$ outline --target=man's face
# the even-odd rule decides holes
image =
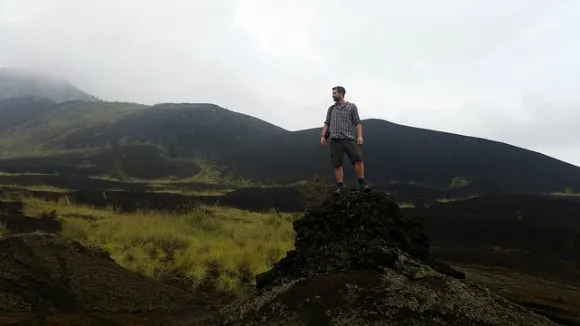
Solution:
[[[338,93],[338,91],[336,90],[332,90],[332,96],[334,101],[337,102],[341,100],[342,98],[342,94]]]

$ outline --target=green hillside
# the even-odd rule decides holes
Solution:
[[[65,146],[66,140],[79,133],[85,133],[87,129],[96,130],[91,136],[97,136],[99,130],[103,131],[122,119],[146,107],[143,105],[128,103],[100,102],[82,102],[76,101],[53,106],[42,111],[36,110],[34,102],[30,102],[27,106],[22,106],[19,111],[21,115],[27,110],[34,110],[36,115],[0,131],[0,151],[3,156],[22,156],[55,154],[60,151],[75,149],[88,150],[87,146]],[[0,120],[8,119],[15,114],[8,114],[13,110],[0,110]],[[0,106],[9,107],[8,103],[21,102],[21,99],[1,102]]]
[[[287,184],[312,177],[315,172],[330,178],[333,174],[328,159],[328,149],[319,145],[319,128],[290,132],[262,120],[213,105],[200,103],[162,104],[151,106],[129,103],[75,101],[53,106],[44,102],[18,100],[0,101],[0,121],[13,120],[14,124],[0,130],[0,153],[13,159],[1,161],[0,168],[15,170],[22,169],[73,171],[77,174],[106,174],[115,169],[114,162],[121,161],[125,176],[144,178],[186,177],[201,169],[194,161],[212,162],[222,170],[255,181]],[[447,188],[456,180],[461,180],[460,186],[479,192],[526,192],[542,193],[580,188],[580,168],[541,154],[499,142],[400,125],[381,120],[372,119],[363,121],[365,136],[364,158],[367,163],[367,178],[377,185],[395,182],[422,184],[439,188]],[[346,168],[347,178],[353,177],[350,169]],[[14,111],[20,112],[20,118],[14,119]],[[1,109],[15,106],[19,109]],[[45,156],[40,160],[36,156]]]

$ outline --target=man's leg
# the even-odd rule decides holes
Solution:
[[[364,181],[364,165],[363,161],[357,161],[359,162],[355,162],[354,168],[358,179]]]
[[[369,190],[369,187],[366,185],[364,175],[364,164],[362,156],[362,148],[354,141],[349,141],[345,146],[345,150],[351,162],[353,163],[356,176],[358,177],[359,187],[363,190]]]
[[[343,170],[342,166],[338,166],[340,167],[335,167],[334,170],[335,178],[338,185],[338,186],[342,186],[343,184]]]
[[[342,166],[343,158],[343,145],[341,140],[331,140],[330,145],[331,160],[334,170],[335,178],[338,186],[334,194],[339,194],[342,192],[343,184],[343,170]]]

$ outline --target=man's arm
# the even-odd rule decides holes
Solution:
[[[351,104],[353,105],[351,112],[351,119],[354,126],[355,124],[357,132],[357,136],[358,138],[362,138],[362,126],[358,110],[357,106],[355,104]]]
[[[325,123],[323,126],[322,131],[322,135],[320,136],[325,137],[326,134],[328,129],[328,125]]]
[[[330,124],[331,114],[331,110],[332,106],[328,108],[325,121],[323,125],[322,131],[322,135],[320,136],[324,137],[327,132],[328,128]]]
[[[362,123],[361,125],[360,123],[356,125],[357,134],[357,138],[361,138],[363,137],[362,134]]]

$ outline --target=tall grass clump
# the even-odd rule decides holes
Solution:
[[[25,199],[25,207],[28,213],[37,214],[43,211],[56,210],[58,216],[62,221],[62,235],[87,245],[100,247],[109,252],[112,258],[123,267],[156,279],[186,284],[194,290],[210,290],[238,294],[242,294],[246,285],[253,283],[255,275],[269,269],[292,248],[293,232],[289,216],[272,212],[258,213],[216,206],[195,206],[183,213],[171,213],[155,211],[146,211],[131,213],[121,213],[111,209],[99,209],[75,204],[69,201],[50,202],[33,199]]]

